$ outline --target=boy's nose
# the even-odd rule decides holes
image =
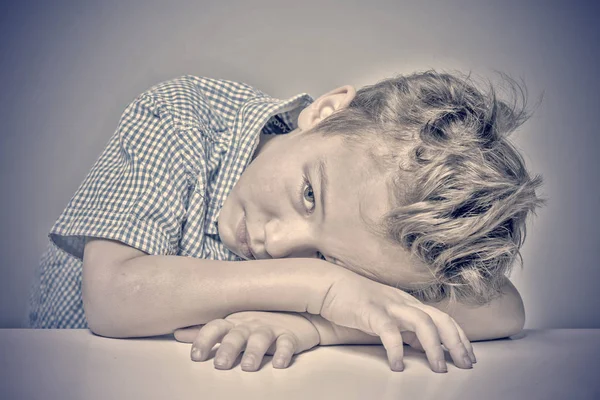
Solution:
[[[305,224],[290,221],[286,222],[277,219],[269,221],[265,227],[265,249],[272,258],[285,258],[312,257],[314,252],[312,244],[313,238]]]

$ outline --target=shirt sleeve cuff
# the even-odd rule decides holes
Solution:
[[[153,221],[144,221],[131,214],[107,213],[103,211],[69,209],[55,224],[49,234],[49,238],[57,247],[82,261],[86,237],[94,237],[118,241],[151,255],[177,255],[179,238],[171,238],[166,235],[157,223]]]

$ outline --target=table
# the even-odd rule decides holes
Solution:
[[[238,360],[233,370],[223,371],[214,369],[212,361],[197,363],[190,360],[190,345],[176,342],[171,335],[152,338],[128,339],[114,339],[99,337],[86,330],[49,330],[3,329],[0,333],[0,358],[2,365],[0,384],[0,399],[311,399],[437,399],[600,399],[600,330],[528,330],[508,339],[473,343],[478,362],[472,370],[460,370],[450,363],[447,374],[435,374],[429,368],[424,355],[406,346],[404,372],[392,372],[388,367],[384,350],[381,346],[338,346],[320,347],[297,356],[288,369],[278,370],[271,367],[271,357],[266,357],[260,370],[256,372],[242,372]]]

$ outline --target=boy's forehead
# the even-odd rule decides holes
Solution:
[[[339,141],[333,145],[324,146],[314,157],[315,163],[322,165],[328,176],[327,183],[327,189],[332,201],[340,206],[340,210],[344,210],[348,220],[360,220],[362,226],[372,232],[374,227],[379,226],[383,216],[390,211],[395,202],[394,187],[390,183],[391,171],[382,171],[376,161],[366,152],[352,146],[344,148]]]
[[[348,141],[345,137],[339,136],[331,136],[309,144],[313,148],[319,148],[321,156],[327,161],[331,159],[340,163],[345,168],[350,168],[358,170],[361,174],[365,175],[365,178],[369,178],[369,174],[378,173],[383,172],[381,165],[377,160],[379,151],[374,151],[373,143],[364,143],[352,140]]]
[[[333,146],[324,146],[323,153],[328,157],[346,160],[349,167],[354,167],[358,169],[362,178],[367,181],[371,180],[375,177],[387,179],[389,181],[392,175],[396,171],[395,165],[399,163],[401,158],[405,158],[406,149],[394,148],[388,143],[373,139],[351,139],[347,136],[340,135],[333,138]]]

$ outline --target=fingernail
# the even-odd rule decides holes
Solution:
[[[477,360],[474,353],[470,352],[472,353],[469,353],[470,358],[472,362],[473,363],[477,363]]]
[[[277,368],[285,368],[286,366],[286,362],[285,358],[281,357],[274,360],[274,367]]]
[[[255,362],[255,357],[252,355],[247,355],[246,357],[245,355],[243,362],[242,361],[242,366],[245,368],[251,368],[254,366]]]
[[[222,356],[220,357],[215,359],[215,366],[218,367],[224,367],[227,365],[228,361],[228,360],[226,357]]]
[[[191,354],[191,359],[194,361],[199,361],[201,358],[201,353],[200,349],[196,348],[193,348]]]
[[[398,371],[399,372],[404,370],[404,365],[402,361],[398,360],[393,363],[392,368],[394,371]]]
[[[466,368],[472,368],[472,364],[471,360],[468,356],[464,356],[463,361]]]
[[[447,366],[445,362],[443,361],[438,361],[437,364],[437,368],[438,372],[443,372],[443,373],[447,372]]]

